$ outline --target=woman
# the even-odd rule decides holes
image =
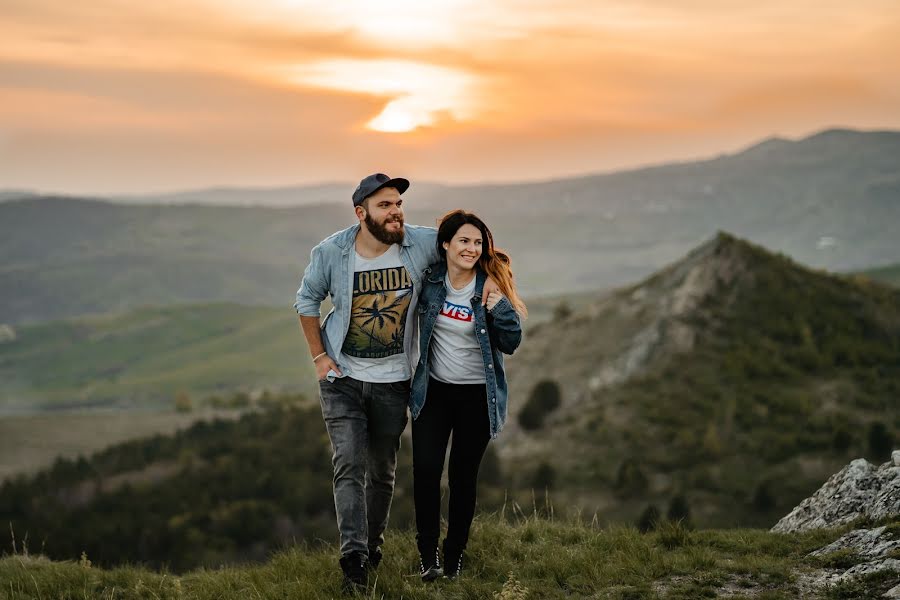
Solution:
[[[411,388],[415,510],[422,579],[429,582],[444,574],[452,580],[459,576],[475,508],[478,469],[489,440],[496,437],[503,426],[507,411],[507,387],[501,353],[512,354],[521,341],[520,315],[526,316],[526,308],[516,292],[508,255],[494,248],[491,234],[486,225],[474,214],[458,210],[444,215],[438,227],[437,248],[442,260],[425,270],[419,304],[420,357]],[[442,571],[438,548],[440,529],[440,484],[447,447],[451,432],[453,437],[449,463],[449,507],[448,530],[443,545],[444,567]],[[489,275],[501,289],[488,295],[486,307],[481,302],[484,283]]]

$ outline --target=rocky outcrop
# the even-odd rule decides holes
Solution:
[[[826,568],[803,574],[800,578],[801,587],[807,589],[818,589],[839,584],[849,580],[884,571],[889,571],[900,574],[900,560],[894,558],[900,550],[900,539],[895,539],[897,533],[886,526],[870,529],[860,529],[849,532],[831,544],[810,553],[809,556],[820,558],[827,562],[832,558],[838,556],[845,562],[856,563],[847,568]],[[888,592],[885,597],[899,597],[891,594],[900,592],[900,585]]]
[[[900,550],[900,539],[894,539],[885,526],[876,528],[854,530],[846,534],[831,544],[810,553],[811,556],[824,556],[841,551],[851,551],[864,560],[872,560],[885,558],[895,550]]]
[[[867,517],[875,520],[900,515],[900,449],[892,452],[892,460],[876,467],[864,459],[854,460],[846,467],[834,475],[814,494],[806,499],[772,528],[773,532],[785,533],[840,526],[851,522],[860,517]]]
[[[814,494],[805,500],[773,527],[771,531],[785,533],[840,526],[861,518],[876,520],[900,516],[900,450],[894,450],[891,461],[877,467],[863,459],[855,460],[833,476]],[[818,590],[877,572],[888,571],[900,574],[900,561],[896,558],[900,552],[900,536],[895,525],[866,529],[858,529],[848,532],[834,542],[809,554],[828,563],[845,563],[842,568],[835,568],[834,564],[800,575],[797,585],[804,590]],[[900,598],[900,585],[888,591],[884,598]]]

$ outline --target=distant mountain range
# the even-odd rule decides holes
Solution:
[[[445,211],[458,206],[479,212],[494,230],[497,243],[511,251],[519,284],[528,297],[609,288],[643,277],[686,252],[722,228],[815,267],[838,271],[865,269],[898,262],[900,252],[897,234],[900,218],[900,133],[831,130],[797,141],[771,139],[738,153],[698,162],[660,166],[618,173],[518,185],[444,186],[414,184],[406,195],[407,222],[429,224]],[[289,307],[312,246],[328,234],[354,222],[347,188],[330,186],[253,192],[260,201],[314,203],[283,208],[206,206],[216,200],[238,204],[251,201],[243,191],[227,190],[184,193],[155,201],[199,203],[183,205],[154,204],[132,205],[85,199],[32,196],[0,203],[0,323],[12,324],[134,308],[139,306],[212,301]]]

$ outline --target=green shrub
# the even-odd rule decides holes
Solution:
[[[566,319],[572,314],[572,310],[570,305],[564,300],[556,305],[553,310],[553,320],[558,322]]]
[[[182,413],[188,413],[192,411],[193,407],[192,401],[189,395],[186,391],[180,391],[175,395],[174,406],[177,412]]]
[[[542,380],[536,384],[519,414],[519,424],[526,430],[535,430],[542,427],[545,417],[559,406],[561,402],[561,392],[557,382],[550,380]]]
[[[641,514],[636,524],[637,528],[644,533],[655,530],[658,526],[662,518],[662,516],[658,508],[654,505],[650,503]]]
[[[753,494],[752,505],[756,512],[765,513],[773,509],[776,503],[774,496],[771,490],[771,483],[765,479],[757,485]]]
[[[556,478],[556,471],[553,466],[545,462],[541,462],[536,469],[532,477],[532,487],[537,490],[548,490],[553,489]]]
[[[690,526],[691,514],[690,508],[686,497],[682,492],[673,497],[670,501],[669,507],[667,512],[667,516],[669,520],[674,522],[683,523],[686,527]]]
[[[618,469],[615,482],[615,489],[620,495],[627,496],[635,496],[643,493],[647,490],[648,484],[648,480],[646,475],[640,467],[638,461],[629,457],[621,463]]]
[[[853,442],[853,436],[846,428],[839,428],[834,431],[832,438],[832,447],[835,451],[844,452],[848,450]]]
[[[885,424],[881,422],[876,422],[871,424],[868,430],[868,438],[869,448],[872,458],[878,461],[887,459],[890,455],[893,449],[893,437]]]

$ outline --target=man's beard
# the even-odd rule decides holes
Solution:
[[[388,231],[385,227],[388,223],[387,219],[384,224],[379,224],[374,221],[367,211],[365,219],[365,223],[369,232],[379,241],[385,244],[398,244],[402,242],[404,238],[404,228],[402,227],[404,222],[402,216],[395,219],[400,223],[401,227],[398,231]]]

